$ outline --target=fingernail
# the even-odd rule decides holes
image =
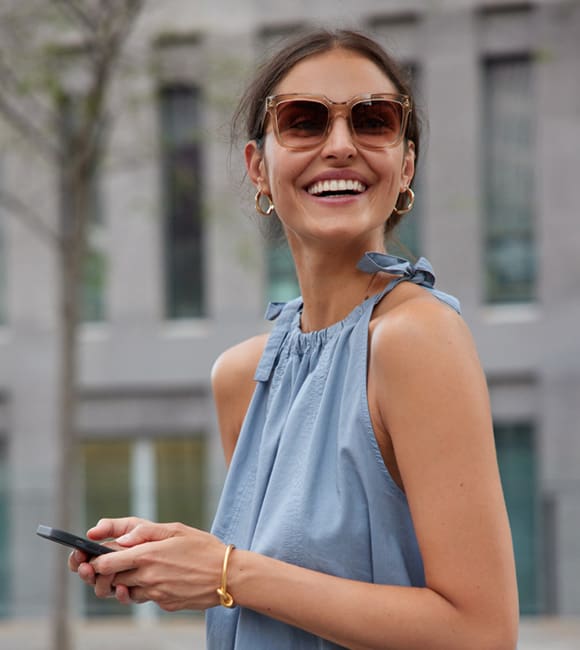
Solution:
[[[126,534],[116,539],[116,542],[120,544],[122,544],[126,542],[130,539],[130,535],[128,534]]]

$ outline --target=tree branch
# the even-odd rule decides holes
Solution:
[[[56,124],[57,120],[53,110],[35,94],[29,92],[24,96],[22,81],[16,75],[13,68],[6,61],[5,53],[0,49],[0,111],[15,129],[28,139],[32,139],[35,145],[40,144],[41,148],[53,155],[57,154],[59,145],[55,139],[51,139],[47,132],[43,130],[36,124],[40,121],[30,117],[31,111],[26,109],[32,109],[33,114],[39,116],[45,124]],[[22,108],[17,107],[15,98],[20,98],[27,105]]]
[[[16,95],[23,95],[23,85],[22,80],[19,79],[15,73],[13,67],[7,63],[7,59],[4,51],[0,49],[0,84],[8,93],[12,93]],[[40,105],[35,96],[34,99],[34,103],[38,106]],[[41,107],[44,111],[44,106]]]
[[[44,242],[49,244],[51,247],[59,249],[61,246],[61,240],[56,231],[44,222],[39,214],[26,204],[18,197],[10,192],[0,188],[0,205],[5,206],[8,216],[16,216],[40,237]]]
[[[119,58],[121,49],[127,38],[143,5],[143,0],[126,0],[116,11],[112,11],[110,7],[103,5],[103,17],[99,22],[99,29],[96,34],[89,50],[93,52],[92,69],[92,83],[87,93],[85,104],[86,108],[79,134],[79,141],[78,154],[75,159],[70,161],[69,170],[74,174],[94,155],[104,120],[104,102],[115,65]]]
[[[98,25],[97,21],[79,3],[74,0],[53,0],[55,4],[60,6],[61,10],[76,22],[79,26],[93,34],[97,31]]]
[[[52,162],[60,154],[60,149],[56,141],[53,140],[13,105],[9,99],[0,90],[0,115],[10,124],[12,128],[27,140],[31,142],[41,155]]]

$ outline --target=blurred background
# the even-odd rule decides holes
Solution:
[[[266,329],[262,316],[267,302],[298,295],[288,250],[262,238],[242,160],[243,139],[231,144],[230,120],[238,98],[258,61],[290,35],[316,25],[363,29],[393,51],[409,71],[426,124],[422,158],[415,185],[417,201],[397,234],[396,251],[410,257],[427,256],[436,269],[438,286],[460,298],[489,382],[499,463],[513,532],[522,614],[522,648],[580,648],[580,237],[577,191],[580,175],[580,0],[425,0],[294,0],[220,0],[104,1],[0,0],[0,649],[51,648],[48,630],[56,571],[67,553],[34,535],[38,523],[65,522],[80,533],[103,516],[134,515],[209,527],[225,473],[209,383],[211,364],[224,348]],[[66,611],[78,650],[103,647],[204,648],[201,615],[167,615],[150,606],[125,608],[112,601],[98,601],[71,579]],[[63,409],[74,423],[67,439]],[[62,363],[68,348],[75,352],[71,366]],[[77,268],[78,291],[66,272]],[[67,384],[63,367],[73,368]]]

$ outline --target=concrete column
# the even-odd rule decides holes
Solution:
[[[450,8],[440,5],[426,12],[418,41],[421,49],[419,61],[423,71],[423,83],[429,126],[425,150],[426,158],[424,181],[425,200],[424,247],[437,272],[439,286],[460,296],[465,309],[471,308],[478,300],[481,275],[479,227],[479,122],[480,118],[478,80],[479,74],[475,35],[474,15],[470,9]]]
[[[56,321],[58,299],[54,248],[38,237],[17,215],[6,221],[7,281],[7,303],[9,343],[5,351],[6,373],[6,392],[10,417],[8,439],[9,483],[9,553],[11,606],[14,616],[37,615],[48,612],[52,592],[51,585],[54,578],[54,562],[63,561],[62,549],[35,536],[38,523],[54,524],[55,511],[55,489],[58,454],[57,444],[58,432],[58,368]],[[42,218],[50,222],[57,211],[51,201],[52,183],[56,184],[56,177],[42,166],[23,160],[14,154],[8,162],[5,179],[8,187],[17,187],[20,178],[31,179],[29,191],[22,193]]]
[[[555,597],[558,614],[580,614],[580,508],[580,438],[579,434],[580,410],[580,341],[577,336],[562,336],[580,316],[580,295],[578,255],[580,248],[580,229],[578,225],[578,187],[577,175],[580,168],[580,125],[578,118],[580,103],[580,84],[577,71],[577,62],[580,58],[580,5],[576,2],[545,3],[537,12],[538,37],[539,46],[537,57],[538,154],[537,158],[538,238],[540,249],[540,302],[546,322],[545,335],[541,346],[544,396],[542,421],[543,429],[542,452],[544,485],[554,501],[556,514],[555,524],[553,569],[556,575]]]

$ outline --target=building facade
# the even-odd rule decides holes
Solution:
[[[268,299],[285,300],[297,291],[284,246],[275,250],[261,237],[252,205],[252,189],[244,179],[241,146],[230,144],[229,123],[235,102],[257,61],[289,34],[314,25],[352,27],[370,32],[407,65],[428,120],[425,151],[417,181],[417,205],[399,236],[413,254],[427,256],[437,270],[438,286],[458,296],[476,341],[489,384],[500,467],[514,536],[523,614],[580,614],[580,233],[575,186],[580,168],[580,2],[576,0],[521,2],[462,0],[362,0],[356,4],[335,0],[286,3],[258,0],[199,2],[148,2],[127,47],[132,71],[113,85],[109,144],[95,178],[94,217],[84,291],[85,322],[81,334],[80,434],[83,445],[77,528],[81,531],[101,516],[135,515],[209,526],[225,473],[208,380],[213,362],[224,348],[268,328],[261,318]],[[53,252],[6,206],[0,208],[0,617],[41,616],[48,610],[53,563],[65,557],[33,534],[38,523],[50,523],[54,512],[57,424],[55,378],[57,374],[55,308],[58,299]],[[41,165],[25,151],[5,147],[0,154],[0,184],[40,206],[48,222],[57,222],[61,205],[54,189],[56,172]],[[128,613],[112,603],[98,603],[82,592],[78,610],[89,615]],[[63,73],[63,85],[74,97],[76,76]]]

